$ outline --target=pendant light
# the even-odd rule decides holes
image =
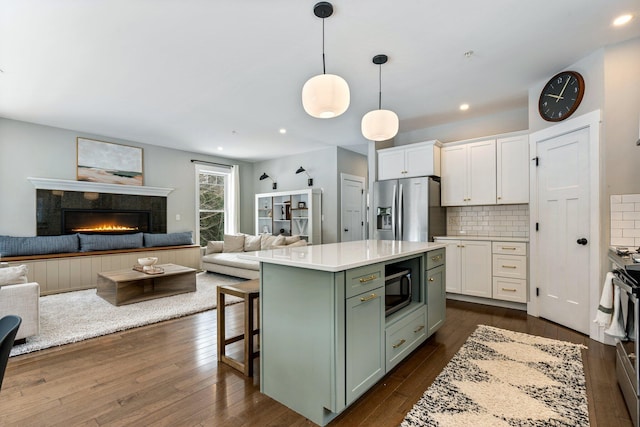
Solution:
[[[373,57],[373,63],[379,66],[379,109],[368,112],[362,119],[361,126],[362,133],[365,138],[374,141],[383,141],[388,140],[397,135],[399,127],[399,120],[397,114],[392,111],[381,109],[381,65],[386,63],[388,59],[387,55],[380,54]]]
[[[304,85],[302,91],[302,102],[304,110],[310,115],[317,118],[331,118],[339,116],[347,110],[350,102],[350,94],[348,85],[342,77],[332,74],[326,74],[324,46],[324,19],[332,15],[333,8],[330,2],[319,2],[314,7],[314,13],[317,17],[322,18],[322,50],[323,74],[317,75],[309,79]]]

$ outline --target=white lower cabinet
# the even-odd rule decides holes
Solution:
[[[473,296],[489,298],[492,298],[491,242],[487,241],[457,240],[440,240],[436,239],[437,242],[446,243],[446,288],[447,292],[456,293]]]
[[[527,244],[522,242],[492,242],[493,278],[493,298],[507,301],[527,303]]]

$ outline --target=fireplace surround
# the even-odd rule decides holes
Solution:
[[[86,233],[116,234],[141,232],[152,233],[166,233],[167,227],[166,210],[167,206],[166,197],[156,196],[72,191],[36,189],[36,220],[38,236],[52,236],[79,232]]]

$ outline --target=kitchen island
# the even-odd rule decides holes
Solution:
[[[262,392],[320,425],[325,425],[338,415],[437,330],[445,320],[444,244],[400,241],[366,240],[361,241],[278,249],[242,254],[242,258],[260,261],[260,380]],[[410,273],[409,292],[400,292],[406,297],[401,309],[389,310],[389,306],[397,296],[398,287],[385,286],[385,277],[399,270]]]

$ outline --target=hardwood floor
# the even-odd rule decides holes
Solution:
[[[9,362],[0,396],[0,426],[7,426],[280,426],[304,426],[313,424],[298,414],[260,393],[258,377],[248,378],[226,365],[218,365],[216,358],[216,310],[60,347],[11,358]],[[591,340],[582,335],[547,321],[527,316],[525,312],[448,300],[446,323],[439,331],[367,393],[329,425],[334,426],[397,426],[478,324],[484,324],[511,330],[584,344],[589,348],[583,352],[591,427],[632,426],[615,377],[614,348]],[[242,303],[227,307],[227,326],[232,330],[241,327]]]

